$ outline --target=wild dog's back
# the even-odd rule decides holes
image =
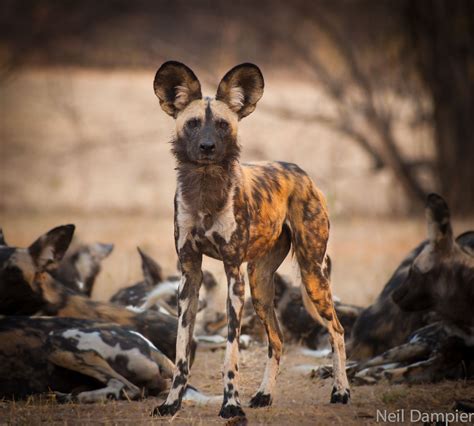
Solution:
[[[249,242],[249,251],[247,255],[249,259],[256,257],[265,249],[272,246],[280,235],[284,224],[293,224],[293,238],[303,236],[296,229],[305,220],[318,221],[317,225],[320,233],[320,237],[327,240],[329,228],[328,213],[324,196],[309,176],[300,167],[295,164],[283,162],[256,162],[242,164],[242,179],[250,217]],[[296,244],[305,242],[292,240]]]

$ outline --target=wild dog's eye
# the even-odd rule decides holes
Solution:
[[[228,131],[229,127],[229,123],[227,121],[223,120],[218,120],[220,121],[217,121],[216,125],[218,128],[219,129],[225,132]]]
[[[196,129],[196,128],[200,127],[201,123],[201,120],[197,118],[193,118],[189,120],[185,123],[187,129],[192,130]]]

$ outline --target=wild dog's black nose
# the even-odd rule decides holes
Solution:
[[[205,141],[200,143],[200,149],[202,153],[208,154],[213,153],[215,150],[215,143],[212,141]]]

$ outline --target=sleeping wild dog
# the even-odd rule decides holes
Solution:
[[[53,391],[61,402],[74,401],[81,403],[102,401],[109,398],[119,399],[124,398],[135,399],[143,395],[156,395],[168,388],[167,379],[172,377],[173,365],[150,341],[140,334],[130,329],[106,322],[72,318],[13,316],[0,316],[0,398],[15,399],[23,398],[29,395]]]
[[[180,278],[177,276],[170,276],[164,279],[162,273],[162,268],[154,259],[139,248],[137,248],[140,256],[143,276],[143,280],[133,285],[122,288],[110,298],[110,302],[119,305],[127,307],[138,312],[148,310],[161,310],[172,315],[177,316],[177,311],[178,299],[177,295]],[[217,287],[217,283],[212,273],[208,271],[203,271],[203,283],[208,295],[213,288]],[[201,311],[207,304],[207,300],[199,300]]]
[[[129,398],[139,397],[143,392],[156,394],[168,388],[164,378],[172,378],[173,363],[147,339],[132,329],[97,320],[70,318],[17,316],[0,316],[0,398],[21,398],[31,394],[52,391],[61,393],[61,400],[75,400],[81,402],[95,402],[110,397],[119,398],[125,395]],[[26,281],[32,281],[38,276],[57,267],[71,240],[74,227],[63,226],[54,229],[40,238],[27,249],[8,247],[0,229],[0,278],[1,302],[4,308],[7,303],[11,312],[13,303],[18,303],[18,312],[25,313],[32,306],[27,298],[23,300],[11,299],[12,293],[19,292],[21,296],[26,296]],[[32,294],[33,303],[37,302],[36,296]]]
[[[163,111],[175,119],[176,135],[172,143],[172,150],[177,162],[177,189],[175,199],[175,243],[182,270],[182,279],[179,289],[179,321],[176,354],[176,368],[171,390],[165,403],[155,409],[156,415],[173,415],[179,408],[189,372],[188,360],[202,278],[201,265],[203,255],[223,260],[228,284],[227,312],[228,324],[228,339],[224,364],[224,395],[220,416],[227,418],[245,415],[241,407],[239,392],[238,346],[244,294],[244,283],[241,270],[242,263],[247,262],[250,287],[255,310],[265,327],[269,339],[268,356],[263,381],[249,403],[251,407],[267,406],[271,404],[282,351],[282,336],[274,310],[273,275],[292,247],[300,268],[305,305],[313,317],[324,322],[328,329],[333,350],[334,380],[331,402],[348,403],[350,395],[345,369],[344,332],[335,312],[328,273],[326,251],[329,234],[329,222],[326,202],[323,195],[306,173],[296,165],[283,162],[240,164],[240,148],[237,138],[238,122],[255,110],[257,103],[263,94],[264,80],[258,66],[247,63],[232,68],[221,80],[214,98],[202,96],[200,82],[190,68],[178,62],[170,61],[159,67],[154,80],[154,90]]]
[[[413,261],[429,243],[427,240],[421,243],[408,254],[396,269],[373,304],[364,309],[360,314],[353,327],[347,346],[347,356],[352,361],[365,361],[390,349],[405,342],[410,335],[421,327],[429,324],[432,314],[426,311],[408,312],[403,312],[392,298],[394,291],[403,284],[407,278]]]
[[[444,379],[474,377],[474,317],[471,312],[474,301],[474,231],[467,231],[454,239],[448,206],[438,194],[430,194],[427,199],[426,216],[428,228],[428,241],[420,245],[407,267],[403,280],[399,281],[389,296],[397,306],[401,308],[401,314],[415,314],[424,315],[422,326],[410,332],[408,338],[371,359],[356,363],[349,368],[350,375],[356,383],[372,383],[382,378],[386,378],[393,382],[432,382]],[[400,315],[393,318],[388,310],[386,321],[397,321]],[[325,368],[320,370],[324,378]]]
[[[0,315],[42,315],[97,320],[109,322],[123,326],[140,333],[151,341],[154,345],[170,359],[174,359],[176,344],[177,321],[175,317],[154,311],[146,311],[137,313],[120,306],[105,302],[95,301],[64,286],[54,278],[52,274],[56,268],[59,261],[58,257],[63,255],[69,243],[74,231],[74,225],[65,225],[53,229],[40,237],[26,249],[4,246],[0,246],[0,250],[2,266],[0,281]],[[190,342],[191,358],[193,361],[197,343],[193,338]]]
[[[110,302],[123,306],[139,306],[144,303],[149,292],[151,291],[164,280],[161,266],[151,257],[138,247],[137,249],[141,259],[141,267],[143,275],[143,280],[137,283],[125,287],[116,292],[110,299]]]

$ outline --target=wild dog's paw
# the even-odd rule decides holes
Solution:
[[[347,404],[350,400],[350,389],[345,389],[337,390],[336,387],[333,387],[331,395],[331,399],[330,402],[333,403],[338,403]]]
[[[173,416],[179,410],[180,406],[180,401],[177,400],[171,404],[167,404],[166,402],[159,406],[154,409],[152,413],[152,416]]]
[[[263,392],[259,391],[251,398],[249,405],[252,408],[266,407],[271,405],[272,403],[272,398],[271,394],[264,394]]]
[[[225,405],[223,404],[219,413],[219,416],[226,419],[236,417],[245,417],[245,413],[241,407],[240,405],[227,404]]]

